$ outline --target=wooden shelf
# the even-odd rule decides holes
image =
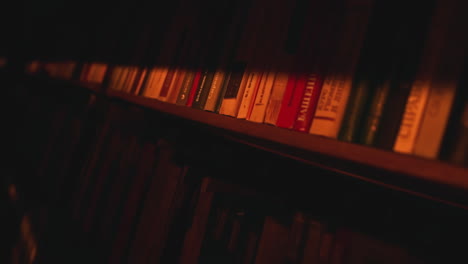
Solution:
[[[413,156],[401,154],[374,148],[335,140],[258,123],[238,119],[231,117],[182,106],[172,104],[159,101],[155,99],[146,98],[116,91],[108,91],[107,95],[112,98],[116,98],[179,117],[252,137],[277,143],[298,149],[327,156],[341,160],[347,160],[362,165],[385,170],[395,174],[401,174],[414,177],[437,184],[447,185],[452,188],[459,188],[463,190],[468,190],[468,168],[458,167],[450,164],[435,160],[430,160]]]
[[[270,125],[252,122],[188,107],[177,105],[113,90],[103,91],[100,86],[92,83],[72,82],[74,85],[85,88],[93,93],[134,104],[195,123],[213,131],[224,137],[249,145],[298,160],[332,171],[408,193],[460,207],[468,209],[468,169],[437,160],[432,160],[393,152],[366,146],[350,143],[276,127]]]

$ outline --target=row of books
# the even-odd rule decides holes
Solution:
[[[380,238],[358,231],[354,231],[348,227],[335,225],[315,217],[304,211],[298,211],[279,201],[270,201],[254,196],[251,191],[247,196],[243,186],[228,186],[231,184],[212,178],[204,178],[197,208],[205,208],[195,212],[194,222],[198,224],[192,226],[188,231],[185,239],[192,242],[191,250],[183,249],[181,255],[182,263],[241,263],[272,264],[343,263],[425,263],[407,249],[395,243],[385,242]]]
[[[467,70],[465,64],[467,38],[463,32],[467,22],[461,11],[466,3],[458,0],[442,1],[430,1],[426,4],[352,0],[305,3],[301,1],[275,1],[270,11],[263,11],[263,0],[253,0],[247,13],[244,2],[222,8],[227,13],[217,13],[198,23],[193,14],[182,8],[175,15],[161,46],[160,56],[154,66],[142,66],[87,62],[79,67],[80,81],[102,83],[110,89],[212,112],[307,133],[433,159],[441,158],[465,166],[468,161],[467,128],[468,104],[465,75]],[[70,78],[79,62],[44,62],[43,67],[53,76]]]

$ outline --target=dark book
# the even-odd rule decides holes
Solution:
[[[370,264],[374,263],[389,264],[405,264],[414,263],[415,259],[410,255],[408,251],[403,248],[385,242],[364,234],[354,232],[349,235],[348,242],[346,246],[346,254],[344,255],[345,263],[354,264]]]
[[[242,35],[242,31],[247,20],[247,16],[251,1],[247,0],[243,0],[241,1],[236,1],[235,5],[232,8],[232,18],[227,23],[219,52],[219,57],[216,71],[219,71],[221,77],[222,77],[221,84],[211,86],[210,94],[204,109],[208,111],[218,112],[225,94],[232,70],[231,65],[233,62],[236,52],[240,45],[240,40]]]
[[[379,81],[373,92],[370,105],[361,135],[360,143],[390,150],[392,149],[397,135],[405,108],[407,98],[409,94],[415,76],[419,67],[423,48],[429,32],[429,28],[433,12],[433,3],[428,2],[426,6],[415,20],[410,24],[401,25],[393,45],[392,60],[389,67],[385,70],[386,74]]]
[[[303,249],[301,261],[300,263],[303,264],[314,263],[318,263],[319,259],[319,254],[321,237],[324,230],[324,225],[318,221],[313,219],[308,218],[307,220],[305,234],[305,243]]]
[[[287,249],[286,258],[284,262],[286,264],[299,264],[302,259],[307,238],[307,224],[308,226],[307,217],[303,213],[298,212],[294,215],[290,229],[290,234],[288,238],[288,244]]]
[[[197,89],[194,100],[192,104],[193,109],[194,108],[203,110],[206,102],[211,85],[213,81],[214,73],[215,75],[215,70],[211,69],[205,69],[207,70],[203,70],[201,77],[200,83]]]
[[[468,60],[465,59],[464,71],[461,75],[453,105],[447,125],[446,132],[445,132],[440,153],[440,159],[448,161],[458,165],[468,167],[468,86]]]
[[[129,213],[137,214],[133,225],[128,222],[126,226],[129,237],[128,241],[132,241],[128,254],[128,260],[133,263],[150,262],[159,262],[164,253],[172,222],[179,209],[180,195],[183,194],[183,181],[185,178],[185,170],[173,162],[174,148],[173,150],[165,140],[158,140],[155,152],[150,155],[155,163],[150,166],[151,162],[143,167],[146,172],[141,174],[149,176],[148,181],[139,181],[139,184],[145,184],[146,187],[139,185],[144,195],[140,195],[136,188],[133,194],[135,198],[134,202],[137,202],[137,197],[141,197],[140,204],[137,203],[132,206],[128,203],[127,208]],[[122,239],[119,243],[124,243],[126,239]],[[132,220],[127,214],[127,221]],[[138,205],[138,212],[134,211],[137,207]],[[132,227],[132,231],[127,229]]]
[[[288,239],[290,235],[290,231],[289,226],[281,221],[279,221],[272,216],[267,216],[264,223],[263,228],[262,235],[259,244],[256,258],[255,263],[258,264],[276,263],[281,264],[285,262],[287,257]]]
[[[339,139],[345,141],[368,144],[375,144],[375,138],[379,137],[379,142],[390,141],[395,138],[404,109],[406,96],[409,92],[410,84],[418,65],[420,53],[433,9],[433,1],[429,2],[423,6],[413,3],[401,8],[402,4],[398,1],[388,2],[381,2],[377,1],[372,14],[368,32],[364,44],[348,103],[345,117],[340,132]],[[382,131],[383,135],[378,137],[376,131]],[[400,19],[396,20],[392,19],[396,13]],[[387,105],[390,99],[395,101]],[[391,135],[386,135],[389,131]]]
[[[199,66],[203,72],[200,84],[197,88],[196,94],[193,102],[192,107],[203,110],[208,99],[215,73],[219,68],[224,66],[224,58],[226,54],[225,46],[229,46],[227,41],[233,41],[229,39],[231,34],[230,28],[234,19],[237,19],[234,16],[239,6],[243,1],[236,2],[222,1],[213,9],[210,2],[208,5],[203,8],[202,13],[203,18],[202,21],[203,28],[201,29],[202,43],[202,49],[199,51],[202,57]]]

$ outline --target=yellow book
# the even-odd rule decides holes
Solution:
[[[276,76],[276,70],[271,70],[265,74],[264,78],[262,78],[259,88],[256,95],[252,111],[250,115],[247,119],[254,122],[260,123],[264,122],[266,110],[267,106]]]
[[[451,18],[456,5],[456,0],[439,1],[436,8],[437,12],[433,19],[423,52],[419,69],[412,86],[407,102],[396,140],[394,146],[394,151],[402,153],[418,153],[424,156],[433,156],[436,147],[439,143],[433,142],[429,143],[427,137],[433,137],[429,141],[438,141],[439,136],[431,136],[433,132],[439,135],[443,130],[433,127],[445,124],[443,117],[449,108],[453,99],[454,90],[456,85],[448,83],[441,83],[437,76],[441,73],[438,67],[445,60],[451,60],[447,56],[450,40],[447,39],[448,33],[452,30],[450,25]],[[426,147],[424,146],[426,143],[431,145],[431,154],[424,154]],[[441,104],[442,109],[435,109],[435,104]],[[429,113],[434,113],[437,112],[437,116],[428,116]],[[449,78],[454,78],[455,73],[451,73]]]

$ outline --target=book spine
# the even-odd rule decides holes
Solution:
[[[301,264],[318,263],[318,255],[320,246],[320,242],[323,231],[323,226],[320,222],[313,220],[309,219],[306,228],[306,238],[304,248],[302,255],[302,259],[300,263]]]
[[[148,94],[151,92],[153,83],[155,78],[156,72],[156,68],[153,68],[148,70],[147,79],[142,88],[140,94],[142,95],[140,96],[148,97]]]
[[[300,41],[300,37],[305,23],[304,21],[304,11],[307,10],[303,3],[293,3],[291,8],[288,6],[285,17],[288,21],[282,23],[284,32],[280,33],[284,35],[279,40],[283,39],[281,47],[277,58],[278,64],[274,64],[273,67],[277,67],[275,80],[268,100],[268,104],[266,108],[264,122],[276,126],[284,96],[290,96],[290,94],[285,92],[288,88],[288,81],[292,75],[291,70],[292,70]]]
[[[448,42],[447,38],[450,28],[450,17],[455,8],[454,1],[439,2],[436,8],[437,13],[435,15],[432,22],[432,31],[429,33],[424,50],[420,67],[410,92],[397,137],[394,146],[394,151],[404,153],[414,153],[417,143],[419,139],[425,116],[433,102],[430,103],[431,97],[436,102],[444,96],[439,97],[437,90],[437,85],[433,86],[438,82],[436,74],[438,74],[437,68],[440,63],[444,61],[442,54]],[[455,84],[451,87],[447,87],[447,91],[454,89]]]
[[[176,68],[172,66],[170,67],[168,67],[167,73],[162,84],[158,97],[158,100],[162,101],[166,101],[168,98],[170,90],[171,85],[173,81],[174,77],[176,73]]]
[[[151,81],[152,81],[152,77],[151,72],[152,72],[150,68],[146,68],[145,78],[143,80],[139,89],[138,95],[140,96],[144,96],[144,91],[145,93],[146,88]]]
[[[187,72],[185,69],[179,67],[176,72],[174,79],[171,85],[170,92],[167,102],[175,104],[177,100],[178,96],[179,93],[182,88],[183,84],[184,78]]]
[[[334,57],[341,51],[337,48],[340,41],[339,37],[342,30],[340,27],[342,18],[339,11],[341,3],[333,1],[327,4],[321,4],[317,6],[328,15],[318,14],[316,18],[312,20],[312,25],[310,29],[312,36],[306,42],[310,49],[304,49],[301,53],[305,66],[305,71],[307,74],[307,81],[306,88],[301,96],[301,100],[297,116],[294,122],[293,130],[304,132],[309,132],[312,121],[316,111],[322,88],[325,74],[328,70],[329,66],[338,67],[333,62]],[[346,63],[342,55],[340,64]],[[320,52],[313,52],[319,50]],[[356,38],[356,36],[351,37]]]
[[[117,81],[115,86],[115,90],[120,91],[122,91],[124,83],[128,76],[129,72],[129,67],[124,66],[123,68],[122,66],[122,71],[120,77]]]
[[[305,90],[299,108],[298,114],[293,127],[296,131],[304,132],[308,132],[314,115],[316,110],[318,100],[320,95],[323,79],[320,75],[316,74],[310,74],[308,77]]]
[[[253,103],[253,101],[258,90],[264,75],[264,71],[251,71],[248,78],[246,86],[244,90],[244,93],[239,110],[237,114],[237,118],[242,119],[247,119],[250,114],[251,106]]]
[[[245,76],[247,76],[249,69],[246,69],[246,63],[242,62],[236,62],[234,65],[231,73],[231,77],[227,86],[225,94],[222,102],[220,108],[219,113],[225,115],[232,116],[236,116],[240,106],[240,100],[236,100],[238,99],[241,93],[242,95],[246,84],[246,80]]]
[[[455,95],[456,85],[444,83],[445,84],[433,85],[428,98],[427,105],[422,118],[420,129],[418,133],[414,148],[414,154],[420,156],[433,159],[438,156],[440,147],[447,123]]]
[[[141,74],[139,78],[138,77],[138,82],[136,83],[135,88],[133,94],[137,95],[141,95],[140,94],[142,90],[142,86],[143,87],[147,79],[148,75],[148,70],[149,69],[145,68],[141,70]]]
[[[268,106],[266,107],[265,114],[264,122],[272,125],[276,125],[279,114],[281,107],[282,100],[288,83],[289,75],[291,75],[287,72],[282,70],[276,73],[275,80],[273,84],[272,91],[268,102]]]
[[[131,67],[127,66],[126,68],[125,66],[125,73],[124,78],[122,78],[119,84],[119,90],[123,92],[126,92],[126,86],[128,82],[131,75]]]
[[[460,84],[460,78],[463,71],[464,60],[460,58],[466,58],[467,53],[468,37],[465,33],[465,26],[468,22],[468,18],[464,14],[462,10],[467,8],[467,4],[463,1],[447,1],[454,5],[450,18],[448,26],[448,31],[445,37],[445,41],[442,49],[444,52],[440,62],[437,65],[436,72],[433,77],[429,96],[426,108],[416,142],[414,154],[420,156],[433,159],[438,157],[442,141],[454,103],[457,90]]]
[[[120,66],[117,66],[113,67],[110,78],[108,88],[112,90],[115,90],[115,88],[117,81],[120,76],[122,69],[122,67]]]
[[[362,134],[362,138],[360,139],[360,143],[371,146],[374,145],[377,133],[385,107],[386,102],[388,98],[390,90],[390,84],[388,79],[379,87],[378,87],[376,92],[373,96],[370,108],[368,115],[364,124]]]
[[[130,83],[128,91],[132,94],[135,94],[135,92],[138,86],[141,82],[141,79],[144,78],[145,70],[145,68],[141,67],[135,67],[134,77],[132,82]]]
[[[215,113],[219,113],[224,96],[226,94],[227,90],[227,88],[231,80],[233,74],[231,69],[228,69],[224,74],[223,82],[221,86],[221,90],[219,95],[216,101],[215,105],[215,109],[213,110]]]
[[[179,105],[187,105],[188,97],[189,99],[190,90],[196,74],[194,70],[188,69],[187,68],[182,84],[182,86],[177,97],[176,104]]]
[[[262,34],[258,35],[259,39],[258,46],[263,47],[256,51],[257,59],[260,63],[258,70],[263,71],[262,79],[257,90],[252,93],[252,98],[249,105],[249,110],[245,119],[256,122],[263,123],[267,106],[269,101],[276,75],[280,68],[284,66],[283,61],[286,61],[289,56],[287,49],[285,48],[293,10],[296,3],[295,1],[278,1],[269,3],[271,9],[266,16],[263,27]]]
[[[244,89],[240,104],[240,107],[237,114],[237,118],[244,119],[249,119],[255,103],[256,97],[261,85],[265,83],[265,78],[266,78],[270,62],[268,56],[274,46],[278,44],[274,43],[266,43],[267,39],[271,38],[272,34],[272,27],[268,27],[268,25],[274,25],[274,20],[278,21],[280,19],[275,16],[274,8],[276,3],[272,3],[269,5],[273,9],[262,12],[263,16],[262,20],[257,21],[257,32],[255,36],[256,45],[251,48],[252,55],[249,59],[251,63],[252,69],[246,77],[247,79],[247,84]]]
[[[160,92],[163,87],[164,82],[168,73],[169,73],[169,68],[166,66],[162,66],[155,77],[157,78],[153,84],[153,89],[154,89],[152,94],[153,98],[159,99]]]
[[[360,132],[362,118],[367,109],[367,105],[370,101],[372,94],[371,80],[361,80],[358,85],[353,87],[346,109],[342,124],[341,123],[340,131],[338,136],[339,140],[350,142],[357,142],[357,138]]]
[[[329,36],[338,43],[336,47],[336,53],[328,53],[331,58],[331,63],[326,71],[316,109],[315,115],[312,119],[311,125],[309,129],[309,133],[323,136],[331,138],[337,138],[343,121],[352,88],[353,80],[361,53],[363,44],[367,31],[372,5],[372,1],[348,1],[342,24],[338,25],[340,33]],[[354,39],[351,43],[347,43],[346,39]]]
[[[145,69],[144,68],[140,68],[136,67],[135,70],[135,75],[133,80],[130,84],[128,90],[130,94],[135,94],[135,91],[137,87],[140,82],[141,78],[145,76],[143,74]]]
[[[295,263],[299,264],[300,260],[302,256],[304,245],[306,237],[306,219],[302,213],[299,212],[295,214],[290,230],[290,235],[288,239],[286,257],[287,263]]]
[[[208,70],[208,69],[203,71],[201,78],[200,83],[197,89],[196,93],[192,106],[194,108],[203,110],[207,99],[210,87],[214,77],[214,71],[212,70]]]
[[[281,108],[277,122],[277,126],[286,128],[293,129],[299,114],[300,106],[303,98],[308,77],[310,73],[321,75],[326,61],[324,55],[313,51],[320,50],[322,51],[319,53],[330,52],[337,43],[330,37],[336,35],[337,29],[337,25],[339,25],[342,18],[337,15],[342,8],[336,8],[340,1],[332,1],[330,2],[314,2],[310,9],[303,10],[305,7],[300,8],[301,10],[297,10],[298,14],[305,16],[309,14],[308,18],[308,22],[302,31],[296,54],[295,68],[293,67],[294,73],[291,73],[292,81],[296,81],[295,85],[288,85],[284,94]]]
[[[426,104],[430,89],[430,85],[429,81],[425,81],[421,79],[414,82],[410,93],[408,98],[398,134],[393,148],[394,151],[402,153],[408,153],[408,154],[413,152],[416,139]]]
[[[197,88],[198,87],[202,77],[203,72],[201,71],[203,70],[197,70],[195,73],[194,79],[192,83],[187,101],[186,105],[190,107],[191,107],[195,99]]]
[[[205,110],[213,111],[219,114],[222,103],[226,94],[228,85],[232,76],[233,70],[236,70],[235,60],[240,58],[236,57],[242,50],[242,37],[246,32],[245,26],[247,22],[247,17],[251,1],[238,1],[234,8],[233,17],[227,30],[228,35],[224,43],[223,54],[220,63],[219,70],[222,77],[222,81],[219,85],[219,93],[216,88],[214,91],[213,96],[210,100],[209,106]]]
[[[142,96],[146,97],[150,97],[150,95],[153,91],[153,83],[155,82],[157,73],[158,73],[158,68],[153,68],[149,71],[147,79],[148,77],[148,79],[143,87],[141,94]]]
[[[253,1],[248,11],[247,18],[243,28],[235,55],[233,55],[233,61],[237,64],[234,73],[236,82],[231,82],[240,84],[236,87],[232,85],[228,86],[219,110],[220,114],[236,117],[238,113],[244,94],[244,90],[248,79],[252,71],[258,71],[258,65],[255,66],[256,52],[259,48],[257,41],[258,41],[257,35],[261,32],[262,26],[262,22],[264,19],[266,10],[264,6],[268,5],[268,1],[264,0],[257,1]],[[238,82],[238,74],[240,70],[242,71],[242,75],[241,82]],[[242,69],[240,68],[242,64]]]
[[[216,70],[214,74],[212,83],[211,84],[204,108],[204,110],[210,111],[214,112],[216,109],[216,105],[219,100],[219,96],[221,95],[223,87],[223,82],[226,76],[226,72],[225,69],[221,68]]]
[[[391,149],[395,141],[405,109],[405,104],[411,90],[411,85],[414,81],[414,79],[419,77],[419,71],[433,63],[438,56],[438,46],[441,41],[437,36],[438,28],[446,22],[438,20],[438,14],[433,15],[432,4],[428,3],[424,8],[418,5],[407,6],[409,10],[418,10],[419,14],[417,19],[413,18],[414,14],[411,12],[404,12],[401,16],[401,21],[409,21],[409,23],[401,23],[396,30],[398,33],[392,37],[392,43],[388,53],[387,63],[383,65],[384,71],[381,75],[375,89],[368,112],[367,116],[364,120],[364,128],[361,132],[360,138],[360,143],[371,145],[387,149]],[[436,7],[435,11],[440,13],[440,9]],[[436,27],[430,27],[432,19],[432,25]]]
[[[275,81],[276,77],[276,70],[270,70],[267,75],[263,78],[253,104],[252,107],[250,116],[248,116],[247,120],[259,123],[263,123],[264,121],[267,106],[273,85]]]
[[[182,31],[177,50],[171,63],[170,70],[168,74],[161,90],[159,98],[160,100],[175,103],[178,95],[181,88],[181,74],[183,77],[184,59],[189,56],[191,50],[190,33],[188,29],[184,27]],[[189,18],[180,18],[186,20]]]
[[[322,264],[326,264],[330,263],[331,259],[333,246],[335,239],[335,235],[332,231],[328,230],[324,230],[324,231],[321,236],[321,239],[319,248],[318,259],[318,263]]]
[[[285,248],[287,247],[287,237],[289,236],[289,232],[288,228],[277,221],[271,216],[266,216],[262,234],[258,247],[256,259],[255,258],[255,263],[260,264],[280,264],[286,256]]]
[[[85,81],[87,80],[90,69],[90,63],[83,63],[83,65],[81,71],[79,80],[81,81]]]
[[[291,73],[285,93],[283,99],[280,112],[278,118],[276,126],[284,128],[292,129],[298,113],[299,109],[299,105],[301,101],[303,93],[305,89],[307,78],[304,74]]]
[[[372,16],[362,49],[362,53],[359,59],[359,64],[356,71],[345,112],[345,116],[341,125],[338,137],[341,140],[351,142],[358,142],[360,134],[361,124],[366,116],[366,111],[369,109],[370,99],[375,88],[386,69],[388,64],[393,62],[393,58],[389,55],[393,50],[393,46],[396,38],[394,34],[400,32],[394,29],[407,22],[407,14],[414,11],[411,9],[400,11],[400,6],[393,2],[384,2],[376,1]],[[388,23],[388,19],[391,19],[394,12],[402,13],[404,16],[394,24]],[[382,54],[382,50],[387,51]]]
[[[131,74],[129,80],[126,85],[125,90],[126,92],[131,93],[132,91],[132,87],[134,86],[136,78],[139,73],[139,69],[136,67],[132,67],[131,72]]]
[[[123,89],[123,85],[125,81],[127,78],[129,71],[128,67],[124,66],[123,65],[121,72],[121,73],[115,85],[115,89],[119,91],[122,91]]]
[[[336,238],[333,246],[332,253],[330,261],[330,264],[340,264],[345,262],[346,256],[346,251],[351,239],[351,233],[347,230],[343,228],[340,228],[336,233]]]
[[[151,92],[148,96],[149,97],[157,99],[159,98],[159,94],[161,91],[164,81],[166,78],[167,74],[169,71],[168,67],[162,66],[163,67],[158,67],[156,71],[155,70],[154,78],[152,83]]]
[[[96,83],[102,83],[103,80],[108,67],[108,65],[103,63],[92,63],[89,68],[89,73],[87,77],[87,81],[89,82]]]

